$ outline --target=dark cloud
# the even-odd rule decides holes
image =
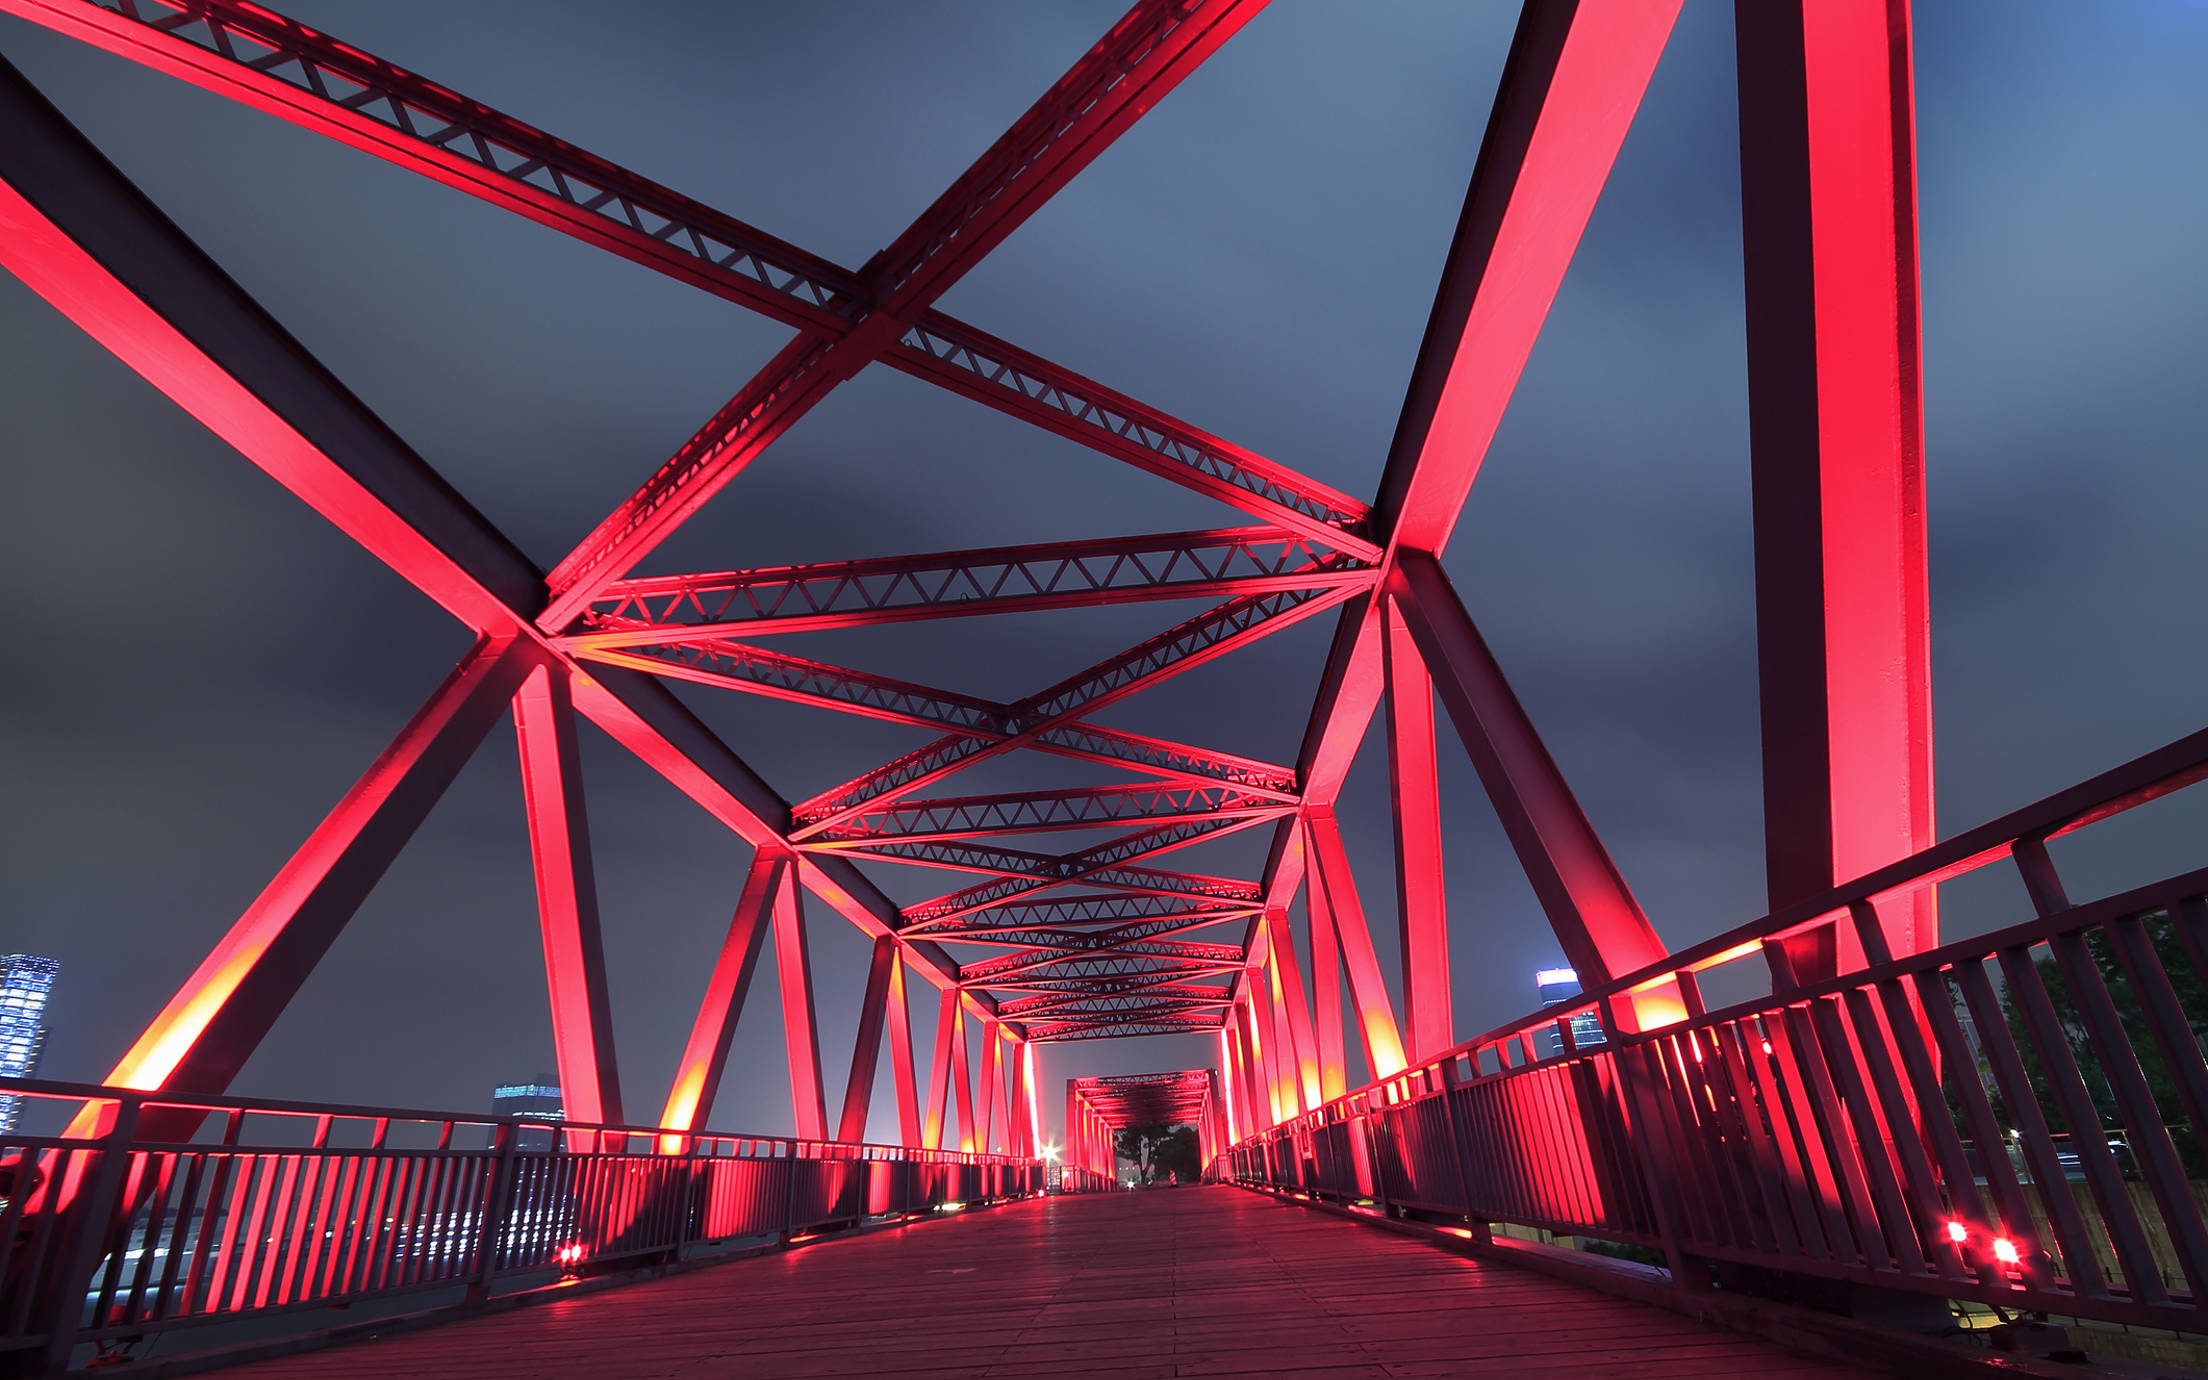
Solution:
[[[1919,6],[1923,251],[1941,817],[1958,828],[2197,728],[2208,657],[2193,611],[2207,575],[2202,220],[2208,7],[2146,0],[2120,6]],[[0,399],[9,501],[0,506],[9,672],[0,682],[7,946],[62,958],[48,1072],[95,1078],[466,646],[450,621],[9,281],[0,281]],[[1754,916],[1762,899],[1730,10],[1689,5],[1449,551],[1449,570],[1666,939],[1683,943]],[[1505,7],[1277,4],[953,291],[945,306],[980,325],[1356,494],[1373,490],[1510,33]],[[785,341],[785,328],[255,113],[9,19],[0,48],[313,351],[541,563],[558,557]],[[649,6],[320,2],[296,15],[848,265],[886,243],[1115,17],[1105,3]],[[241,1079],[241,1091],[463,1107],[551,1062],[512,752],[501,732],[468,769]],[[1230,523],[1229,510],[898,375],[875,369],[837,392],[651,561],[655,570],[770,563]],[[742,846],[618,748],[588,732],[584,748],[629,1109],[654,1109],[748,858]],[[1182,605],[795,639],[778,645],[987,696],[1017,698],[1169,624]],[[1556,948],[1467,767],[1444,765],[1459,1031],[1517,1014]],[[1290,761],[1331,622],[1319,620],[1113,708],[1106,721]],[[915,732],[686,688],[682,693],[786,796],[805,796],[920,740]],[[2075,893],[2135,883],[2189,861],[2200,812],[2175,802],[2068,848]],[[1340,810],[1385,966],[1395,969],[1385,775],[1373,737]],[[789,1124],[766,968],[716,1121],[761,1130]],[[846,1066],[865,943],[825,914],[813,928],[830,1099]],[[1047,1122],[1066,1075],[1213,1061],[1212,1041],[1049,1048],[1040,1059]],[[1999,880],[1955,888],[1947,917],[1957,933],[2013,918],[2019,898]],[[1254,870],[1264,840],[1248,834],[1190,864]],[[951,887],[954,875],[882,873],[900,900]],[[1042,779],[1018,760],[976,770],[977,789]],[[916,1043],[925,1051],[934,1006],[916,1001]]]

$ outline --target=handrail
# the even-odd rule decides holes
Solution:
[[[1606,1003],[1750,953],[1848,911],[1852,905],[1950,880],[2007,856],[2020,841],[2057,838],[2208,779],[2208,729],[2203,729],[1885,866],[1671,954],[1661,960],[1583,990],[1578,996],[1512,1019],[1432,1055],[1404,1072],[1371,1082],[1335,1100],[1351,1100],[1423,1072],[1435,1072],[1461,1058],[1477,1061],[1478,1053],[1578,1013],[1603,1010]],[[1609,1039],[1629,1043],[1646,1035],[1611,1029]]]
[[[182,1094],[48,1080],[0,1079],[0,1097],[100,1109],[95,1135],[0,1133],[0,1368],[22,1372],[5,1358],[30,1352],[49,1374],[64,1369],[79,1345],[124,1343],[155,1332],[458,1287],[472,1300],[569,1276],[659,1262],[756,1241],[804,1242],[818,1231],[1037,1194],[1044,1189],[1044,1163],[1024,1156],[558,1120],[554,1118]]]
[[[1553,1008],[1277,1124],[1229,1149],[1214,1173],[1235,1182],[1449,1223],[1470,1236],[1500,1222],[1661,1252],[1679,1288],[1714,1278],[1750,1289],[1775,1272],[2134,1325],[2201,1331],[2208,1301],[2208,1054],[2208,1006],[2208,867],[2072,905],[2038,840],[2197,780],[2199,735],[2115,772],[1834,891],[1864,944],[1866,967],[1800,984],[1774,963],[1772,993],[1583,1048],[1503,1044],[1571,1008]],[[1999,930],[1898,957],[1887,954],[1871,894],[2012,850],[2040,914]],[[1646,971],[1608,985],[1589,1002],[1630,990]],[[1795,924],[1817,901],[1766,922]],[[1692,950],[1670,972],[1691,972]]]

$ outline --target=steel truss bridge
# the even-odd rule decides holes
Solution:
[[[1014,1233],[1038,1211],[1105,1213],[1105,1197],[1044,1203],[1035,1044],[1193,1031],[1217,1038],[1215,1067],[1068,1086],[1066,1188],[1109,1190],[1113,1128],[1168,1116],[1198,1124],[1212,1180],[1351,1213],[1712,1320],[1812,1337],[1816,1316],[1764,1297],[1838,1290],[2197,1333],[2208,1246],[2199,1199],[2208,1090],[2196,993],[2208,971],[2208,870],[2074,902],[2048,844],[2208,775],[2206,731],[1944,841],[1934,834],[1910,32],[1907,0],[1769,0],[1737,12],[1769,914],[1675,952],[1661,943],[1444,572],[1440,559],[1675,20],[1680,0],[1529,0],[1520,19],[1377,490],[1351,496],[951,317],[936,302],[1264,7],[1260,0],[1140,0],[894,242],[856,269],[832,262],[337,38],[239,0],[0,0],[0,9],[319,133],[767,317],[793,333],[770,363],[548,571],[533,563],[322,366],[15,71],[0,63],[0,264],[187,412],[473,632],[476,642],[97,1085],[15,1082],[10,1093],[63,1111],[52,1134],[11,1134],[0,1162],[0,1354],[31,1373],[164,1333],[443,1289],[490,1295],[997,1203],[1019,1203],[927,1232]],[[509,713],[518,739],[565,1123],[235,1099],[227,1087],[467,759]],[[1244,526],[766,568],[642,574],[647,557],[835,388],[873,365],[906,373],[1240,511]],[[642,1105],[619,1088],[576,735],[593,723],[756,850],[680,1062]],[[1574,1002],[1464,1038],[1450,995],[1437,700],[1585,990]],[[777,634],[1195,598],[1206,610],[1016,701],[891,679],[783,651]],[[1097,723],[1107,706],[1311,618],[1334,628],[1301,747],[1266,762]],[[912,726],[913,750],[803,799],[780,796],[683,705],[670,680]],[[737,1136],[710,1128],[732,1030],[771,936],[796,1134]],[[827,1102],[803,916],[827,908],[874,942],[842,1102]],[[1396,873],[1377,896],[1352,875],[1335,812],[1346,772],[1378,717],[1391,773]],[[2017,867],[2033,907],[2009,930],[1942,944],[1937,884],[1992,865]],[[961,794],[960,772],[1015,751],[1117,772],[1116,785]],[[1174,871],[1170,853],[1247,829],[1271,840],[1257,876]],[[1594,1238],[1663,1263],[1627,1281],[1515,1237]],[[933,900],[895,905],[861,863],[962,873]],[[1700,985],[1720,965],[1762,973],[1764,995],[1712,1010]],[[899,1143],[864,1143],[886,1037]],[[940,1005],[924,1082],[907,1018],[916,978]],[[1396,916],[1400,1003],[1376,955],[1370,909]],[[1232,1210],[1232,1231],[1305,1232],[1315,1215]],[[1712,1343],[1706,1368],[1769,1363]],[[1376,1081],[1349,1087],[1351,1041]]]

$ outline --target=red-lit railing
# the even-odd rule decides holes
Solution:
[[[425,1291],[464,1289],[469,1298],[570,1274],[673,1259],[891,1217],[1041,1192],[1042,1164],[1005,1156],[717,1134],[674,1136],[656,1130],[358,1107],[168,1097],[72,1084],[0,1079],[0,1093],[25,1099],[27,1119],[58,1126],[88,1104],[100,1108],[103,1135],[91,1140],[8,1133],[0,1150],[0,1351],[43,1350],[50,1370],[65,1366],[74,1348],[178,1328]]]
[[[1121,1185],[1110,1175],[1079,1166],[1067,1165],[1061,1169],[1060,1190],[1067,1193],[1088,1193],[1116,1191]]]
[[[1542,1010],[1241,1143],[1214,1167],[1215,1176],[1446,1222],[1515,1224],[1663,1250],[1681,1286],[1744,1282],[1739,1265],[2083,1317],[2198,1331],[2208,1286],[2208,1151],[2200,1132],[2208,1123],[2208,868],[2082,905],[2067,900],[2045,841],[2188,785],[2208,771],[2208,733],[2201,733],[1834,891],[1593,990],[1574,1007]],[[2037,918],[1900,960],[1890,957],[1873,906],[2007,857],[2019,868]],[[1869,966],[1827,980],[1798,984],[1781,940],[1827,922],[1854,926]],[[1709,1012],[1697,974],[1747,958],[1767,976],[1770,993]],[[1634,997],[1675,991],[1685,1019],[1634,1033]],[[1571,1015],[1601,1012],[1607,1043],[1577,1050]]]

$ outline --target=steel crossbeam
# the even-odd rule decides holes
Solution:
[[[803,840],[831,829],[868,807],[887,803],[988,757],[1038,741],[1109,704],[1332,607],[1359,591],[1352,589],[1286,591],[1234,598],[1014,705],[995,737],[969,733],[943,737],[796,806],[793,815],[799,825],[791,837]]]
[[[1033,854],[960,839],[940,841],[884,840],[827,850],[850,856],[1049,880],[1054,886],[1084,879],[1102,869],[1175,850],[1204,839],[1222,837],[1265,821],[1267,813],[1204,816],[1161,824],[1123,834],[1084,850],[1060,855]]]
[[[978,615],[1361,584],[1371,580],[1365,563],[1328,550],[1307,535],[1261,526],[694,574],[636,577],[614,582],[583,616],[584,630],[561,640],[573,649],[660,645]]]
[[[1023,735],[1018,729],[1021,708],[725,640],[706,644],[651,648],[581,648],[576,655],[594,663],[922,727],[948,726],[967,730],[962,736],[1115,766],[1126,766],[1162,778],[1205,783],[1225,781],[1281,801],[1293,800],[1294,776],[1290,769],[1216,751],[1077,722],[1052,725]],[[885,806],[896,803],[898,793],[879,798]],[[1122,689],[1113,699],[1143,687]]]
[[[1210,1007],[1223,1008],[1231,1001],[1227,989],[1180,982],[1177,975],[1169,973],[1126,979],[1067,984],[1063,990],[1016,999],[1000,1004],[1008,1019],[1021,1019],[1074,1011],[1086,1014],[1138,1011],[1155,1014],[1180,1014]]]
[[[816,852],[844,844],[884,840],[935,841],[994,835],[1090,829],[1137,820],[1163,823],[1265,816],[1293,810],[1292,802],[1226,785],[1141,784],[924,799],[904,798],[864,812],[815,839],[807,846]]]
[[[1001,986],[1006,979],[1060,970],[1079,976],[1092,971],[1080,965],[1097,965],[1093,971],[1103,972],[1103,965],[1133,959],[1173,961],[1191,965],[1231,964],[1239,968],[1246,959],[1240,945],[1215,944],[1112,933],[1074,932],[1016,954],[961,965],[960,980],[965,985]]]

